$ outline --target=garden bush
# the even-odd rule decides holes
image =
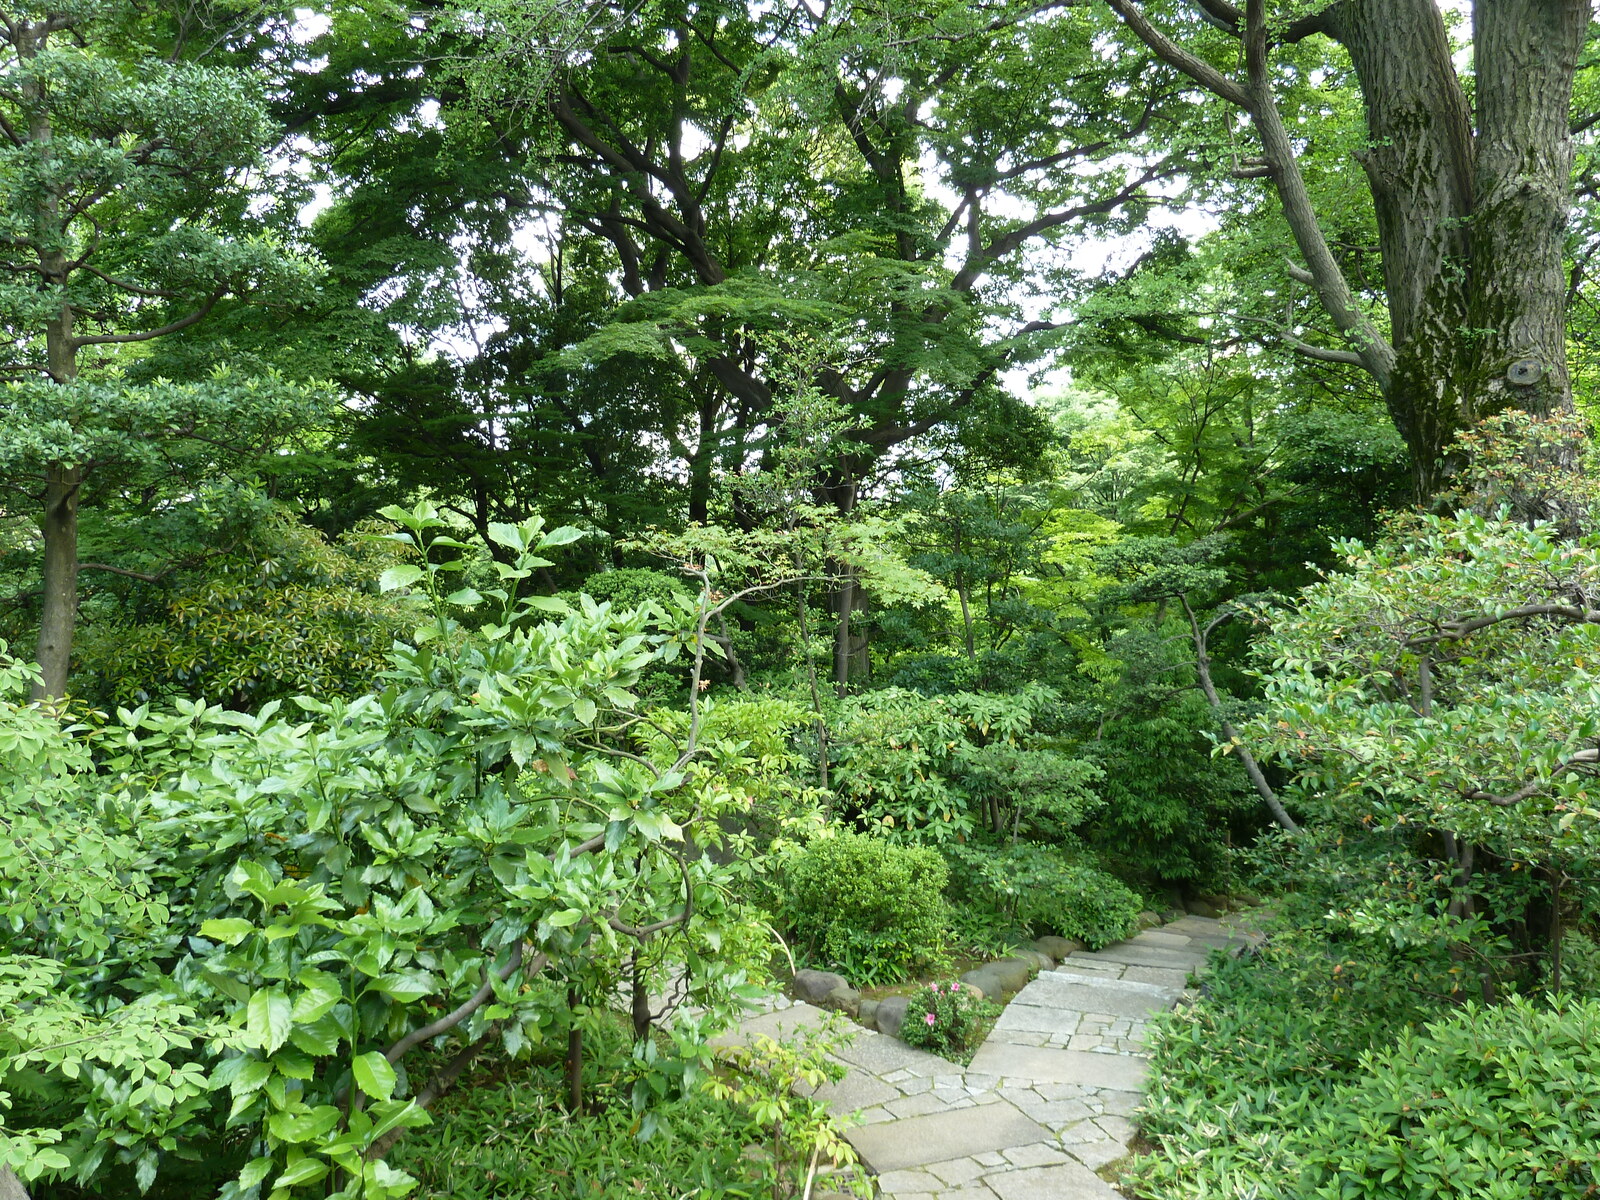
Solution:
[[[952,846],[947,853],[957,867],[958,888],[969,900],[985,904],[997,925],[1012,933],[1050,933],[1078,939],[1095,950],[1131,935],[1142,904],[1138,896],[1115,877],[1075,859],[1058,847],[1021,841],[1013,846],[998,848],[976,845]]]
[[[1554,999],[1547,1004],[1516,996],[1500,1007],[1469,1004],[1460,1013],[1417,1030],[1402,1030],[1392,1048],[1363,1057],[1363,1075],[1337,1091],[1324,1107],[1322,1118],[1306,1132],[1305,1175],[1293,1195],[1339,1200],[1344,1197],[1455,1197],[1494,1200],[1591,1197],[1600,1194],[1600,1000]]]
[[[959,1058],[973,1047],[985,1009],[984,1002],[956,981],[936,981],[916,991],[910,998],[900,1036],[908,1044],[948,1058]]]
[[[791,929],[809,955],[841,970],[857,985],[870,986],[901,979],[914,967],[938,958],[950,917],[942,894],[948,879],[948,868],[939,854],[931,849],[901,846],[865,835],[843,833],[814,840],[790,860],[785,870],[787,914]]]

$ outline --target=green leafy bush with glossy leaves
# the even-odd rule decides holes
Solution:
[[[1548,1002],[1516,996],[1498,1007],[1469,1004],[1461,1012],[1417,1030],[1401,1029],[1393,1047],[1363,1056],[1361,1076],[1336,1091],[1322,1107],[1321,1117],[1305,1133],[1304,1174],[1293,1194],[1325,1200],[1355,1196],[1460,1198],[1464,1200],[1575,1200],[1600,1194],[1600,1000],[1576,1001],[1562,996]]]
[[[999,925],[1012,932],[1032,935],[1048,933],[1079,939],[1095,950],[1131,935],[1142,906],[1139,896],[1116,878],[1084,862],[1058,846],[1021,842],[1011,846],[993,847],[976,844],[951,846],[946,852],[955,868],[956,888],[972,907],[982,905]]]
[[[908,1044],[950,1059],[961,1058],[974,1047],[986,1007],[983,1000],[975,996],[961,983],[952,980],[931,982],[910,997],[899,1037]]]
[[[856,986],[870,986],[902,979],[917,966],[939,958],[950,918],[943,894],[949,876],[945,861],[934,849],[903,846],[865,835],[841,833],[815,839],[788,861],[784,869],[785,916],[806,957],[840,969]]]

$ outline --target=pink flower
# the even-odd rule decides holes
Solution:
[[[934,1013],[930,1012],[925,1014],[925,1021],[930,1027],[936,1024],[936,1018]]]

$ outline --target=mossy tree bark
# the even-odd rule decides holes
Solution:
[[[1200,14],[1244,42],[1245,79],[1228,75],[1157,27],[1136,0],[1105,1],[1159,58],[1248,114],[1263,146],[1263,174],[1274,184],[1305,267],[1290,265],[1291,275],[1313,288],[1349,348],[1336,351],[1297,345],[1314,357],[1358,365],[1372,374],[1412,455],[1419,499],[1438,491],[1452,469],[1447,450],[1457,431],[1483,417],[1513,407],[1544,416],[1572,410],[1565,345],[1566,287],[1562,258],[1572,187],[1571,102],[1574,78],[1591,15],[1591,0],[1498,0],[1476,3],[1473,14],[1474,86],[1471,104],[1458,74],[1441,13],[1434,0],[1342,0],[1286,23],[1269,17],[1267,1],[1192,0]],[[1346,48],[1360,83],[1369,137],[1362,159],[1380,236],[1388,324],[1385,330],[1349,286],[1328,246],[1274,96],[1276,47],[1314,35],[1328,36]]]

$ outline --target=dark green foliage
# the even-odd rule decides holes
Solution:
[[[1548,1005],[1522,997],[1498,1007],[1468,1006],[1463,1012],[1418,1030],[1401,1030],[1392,1048],[1363,1057],[1361,1077],[1337,1091],[1306,1138],[1309,1144],[1302,1195],[1337,1200],[1356,1194],[1500,1199],[1591,1197],[1600,1189],[1600,1001],[1557,1000]]]
[[[1445,999],[1454,963],[1443,945],[1398,947],[1384,935],[1366,937],[1343,921],[1317,922],[1315,899],[1294,900],[1260,955],[1214,963],[1199,1005],[1162,1020],[1155,1043],[1155,1070],[1142,1124],[1161,1152],[1143,1163],[1140,1194],[1158,1200],[1254,1195],[1266,1200],[1427,1197],[1579,1197],[1591,1194],[1600,1125],[1600,1004],[1516,998],[1500,1008],[1456,1008]]]
[[[948,924],[948,910],[942,894],[949,874],[944,860],[932,849],[902,846],[864,835],[842,833],[814,840],[788,863],[784,873],[787,898],[787,918],[802,949],[812,960],[840,969],[856,986],[870,986],[902,979],[912,968],[939,958]]]
[[[910,998],[899,1037],[906,1043],[949,1059],[960,1059],[975,1048],[987,1004],[982,999],[973,995],[964,984],[952,980],[933,982],[914,993]]]
[[[1085,840],[1128,875],[1155,883],[1217,885],[1228,872],[1227,845],[1230,821],[1260,804],[1236,763],[1225,757],[1212,757],[1213,743],[1200,732],[1208,728],[1209,711],[1198,694],[1188,693],[1155,712],[1107,720],[1100,738],[1085,748],[1102,773],[1098,788],[1103,801],[1084,828]]]
[[[1055,846],[1023,842],[1001,848],[972,845],[951,846],[946,851],[955,866],[955,891],[969,908],[981,904],[1006,929],[1029,936],[1047,933],[1076,938],[1095,949],[1129,937],[1142,905],[1138,896],[1115,878]]]
[[[643,568],[623,568],[592,575],[577,589],[597,600],[609,602],[619,610],[633,609],[652,602],[664,608],[676,600],[692,596],[690,589],[680,580],[664,572]]]
[[[151,583],[117,587],[117,594],[99,597],[82,622],[73,687],[92,702],[131,705],[178,696],[198,697],[250,712],[268,701],[296,695],[352,697],[370,689],[387,663],[392,642],[408,633],[414,608],[393,596],[379,595],[374,580],[395,555],[375,541],[354,536],[329,545],[313,530],[271,513],[260,516],[249,543],[232,556]]]

